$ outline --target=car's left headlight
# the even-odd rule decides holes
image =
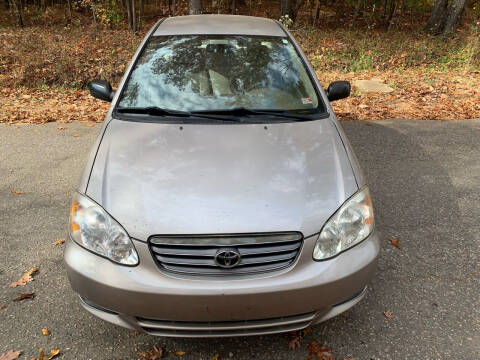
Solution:
[[[75,193],[70,212],[70,219],[69,232],[73,240],[83,247],[99,255],[107,258],[119,264],[132,266],[138,264],[138,255],[129,236],[120,224],[114,219],[100,206],[85,196]]]
[[[322,229],[316,243],[313,254],[314,260],[324,260],[330,258],[355,245],[362,241],[372,232],[374,225],[374,217],[372,204],[368,187],[365,186],[357,192],[344,203],[326,223]]]

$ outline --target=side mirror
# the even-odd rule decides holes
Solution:
[[[329,100],[330,101],[334,101],[348,97],[350,95],[351,87],[350,83],[347,81],[335,81],[331,83],[326,91],[326,93]]]
[[[108,82],[104,80],[94,80],[88,84],[88,87],[91,95],[96,98],[104,101],[111,102],[113,98],[115,93],[112,88],[109,82]]]

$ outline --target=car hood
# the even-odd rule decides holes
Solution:
[[[316,233],[341,204],[358,189],[345,149],[333,122],[329,119],[292,123],[262,124],[173,124],[125,121],[113,119],[107,126],[98,150],[88,184],[86,194],[102,206],[124,227],[131,237],[144,241],[153,234],[213,234],[288,231],[300,231],[306,236]]]

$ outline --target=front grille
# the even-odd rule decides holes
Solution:
[[[315,316],[314,312],[311,313],[275,318],[256,320],[209,322],[173,321],[141,318],[137,318],[137,324],[146,332],[151,335],[161,336],[182,337],[218,337],[237,336],[260,335],[299,330],[308,327],[311,323]]]
[[[237,275],[278,270],[292,265],[300,252],[303,240],[302,234],[297,232],[290,232],[286,233],[251,234],[229,235],[187,236],[152,236],[149,240],[149,247],[156,262],[161,269],[173,272],[192,275]],[[240,256],[240,261],[236,266],[229,268],[220,267],[214,258],[221,249],[234,249]]]

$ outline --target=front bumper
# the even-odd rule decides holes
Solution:
[[[146,243],[134,240],[141,264],[135,267],[117,265],[82,248],[70,239],[67,243],[64,254],[69,279],[73,288],[81,297],[83,306],[93,314],[114,324],[156,335],[191,337],[255,335],[297,330],[326,320],[346,310],[361,300],[365,293],[365,287],[375,271],[379,245],[377,236],[374,232],[360,244],[330,260],[318,262],[313,261],[312,255],[316,237],[306,239],[297,262],[290,268],[275,272],[247,276],[215,277],[183,277],[162,272],[154,262]]]

